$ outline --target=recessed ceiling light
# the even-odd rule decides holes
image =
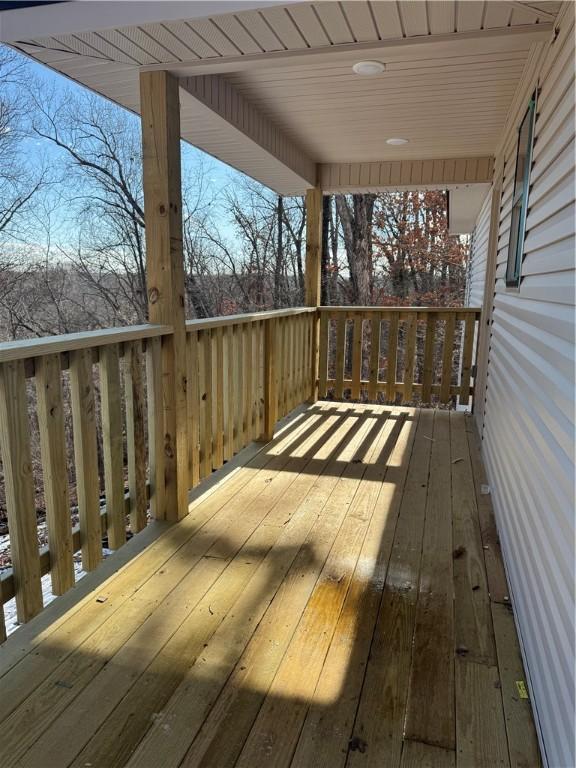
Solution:
[[[405,138],[390,138],[386,140],[387,144],[396,146],[403,145],[409,143],[409,140]]]
[[[376,61],[360,61],[353,65],[352,69],[356,74],[364,76],[371,76],[379,74],[385,70],[385,66],[382,62]]]

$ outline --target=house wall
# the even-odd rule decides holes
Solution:
[[[494,296],[488,356],[482,372],[486,380],[485,403],[477,419],[512,593],[515,615],[522,643],[544,754],[549,766],[571,768],[576,765],[574,746],[574,404],[575,265],[574,4],[565,2],[558,17],[556,41],[534,47],[515,98],[495,166],[495,185],[502,183],[495,280],[486,285],[486,297]],[[540,87],[522,276],[519,291],[505,288],[517,131],[535,86]],[[482,302],[481,277],[486,271],[485,227],[486,205],[478,218],[468,296],[471,305]]]
[[[481,307],[483,302],[486,272],[490,223],[490,210],[491,194],[488,193],[483,203],[472,234],[470,256],[468,267],[466,297],[467,306]]]

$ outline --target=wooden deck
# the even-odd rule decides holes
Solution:
[[[492,513],[471,421],[462,413],[321,403],[306,410],[255,456],[196,499],[186,520],[171,526],[143,552],[51,624],[34,634],[34,621],[0,648],[0,765],[38,768],[224,766],[429,767],[536,766],[540,764],[529,702],[523,695],[523,672]]]

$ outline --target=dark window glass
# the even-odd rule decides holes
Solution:
[[[520,282],[528,201],[533,139],[536,110],[536,92],[531,100],[527,111],[519,128],[514,185],[511,225],[506,276],[506,286],[518,286]]]

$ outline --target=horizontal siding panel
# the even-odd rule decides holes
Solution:
[[[573,419],[573,402],[571,396],[571,381],[557,376],[550,377],[551,361],[538,355],[530,348],[522,344],[518,336],[508,332],[504,325],[500,328],[498,313],[495,311],[493,319],[493,351],[496,356],[501,349],[503,355],[499,363],[510,367],[510,376],[523,384],[521,389],[524,408],[534,408],[530,422],[526,424],[526,430],[532,430],[534,421],[539,425],[534,437],[544,436],[543,444],[552,445],[553,449],[561,448],[561,453],[557,451],[555,471],[569,472],[573,456],[573,436],[571,426]],[[561,481],[569,495],[571,484],[565,478]]]
[[[576,250],[576,237],[571,237],[562,241],[531,252],[525,256],[522,269],[523,275],[540,274],[544,274],[548,272],[555,272],[573,269]]]
[[[566,304],[570,306],[574,306],[575,287],[574,270],[572,269],[568,271],[562,272],[543,273],[538,275],[523,275],[522,284],[522,296],[526,298],[531,298],[542,301]]]
[[[544,246],[549,244],[558,242],[575,234],[576,229],[575,224],[573,206],[567,206],[562,208],[539,225],[528,231],[525,240],[525,251],[530,251]]]

